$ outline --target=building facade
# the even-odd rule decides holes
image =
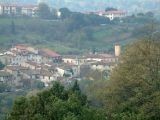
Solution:
[[[0,4],[0,15],[24,15],[33,17],[36,16],[36,12],[38,8],[38,6],[36,5],[24,5],[10,4]]]
[[[127,13],[123,11],[119,10],[115,10],[111,11],[105,11],[91,12],[100,16],[102,16],[108,18],[112,21],[113,20],[116,18],[122,18],[126,17]]]

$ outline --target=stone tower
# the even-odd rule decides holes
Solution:
[[[121,52],[121,46],[118,44],[116,44],[115,47],[115,56],[118,57],[120,56]]]

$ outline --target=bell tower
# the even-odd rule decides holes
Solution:
[[[115,56],[118,57],[120,56],[121,52],[121,46],[119,44],[115,44]]]

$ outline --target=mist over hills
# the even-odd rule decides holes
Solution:
[[[142,11],[159,10],[160,8],[160,0],[43,0],[48,2],[49,5],[54,7],[57,8],[63,7],[67,7],[72,10],[77,11],[90,11],[103,10],[107,7],[114,7],[125,10],[133,12],[138,11]],[[37,1],[39,0],[1,0],[1,2],[18,3],[33,4],[37,4]]]

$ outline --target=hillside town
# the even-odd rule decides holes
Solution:
[[[10,49],[1,53],[0,54],[0,61],[5,65],[4,69],[0,71],[0,82],[6,83],[19,88],[32,84],[33,81],[36,80],[43,82],[46,87],[51,85],[50,84],[54,81],[58,81],[65,84],[68,84],[75,80],[80,80],[86,78],[82,78],[86,75],[83,75],[85,70],[92,70],[105,71],[109,73],[116,65],[118,61],[118,58],[120,54],[120,45],[115,45],[115,54],[105,54],[100,53],[81,55],[60,55],[57,53],[51,50],[47,49],[40,49],[34,48],[30,46],[22,44],[19,44],[14,46]]]

